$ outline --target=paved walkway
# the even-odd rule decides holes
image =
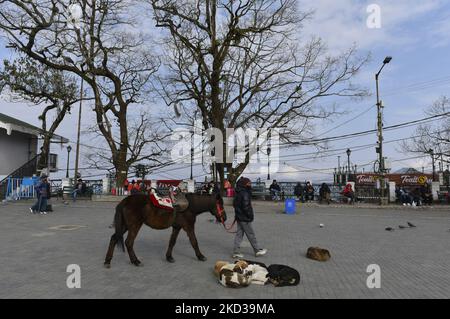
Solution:
[[[55,212],[47,216],[27,214],[29,203],[0,204],[0,298],[293,298],[450,298],[450,209],[379,209],[318,206],[301,208],[299,214],[292,216],[281,214],[283,204],[255,203],[256,216],[255,227],[259,239],[270,253],[259,260],[268,264],[275,263],[287,264],[298,269],[302,277],[300,286],[284,288],[254,286],[237,290],[224,288],[217,283],[212,273],[215,260],[229,260],[233,237],[211,221],[212,216],[206,213],[200,216],[196,226],[201,250],[209,259],[205,262],[197,261],[185,233],[181,233],[174,251],[175,264],[168,264],[164,258],[170,234],[170,230],[158,231],[142,228],[135,245],[136,253],[145,265],[139,268],[130,265],[127,255],[117,249],[110,269],[105,269],[102,264],[112,230],[108,228],[113,218],[113,203],[79,202],[65,206],[58,201],[54,204]],[[304,256],[309,246],[320,246],[331,250],[332,258],[328,263],[313,262]],[[81,289],[69,289],[66,285],[68,274],[65,268],[70,264],[78,264],[81,268]],[[381,267],[381,289],[367,289],[367,266],[375,263]],[[398,225],[406,225],[407,221],[417,224],[417,228],[399,230]],[[74,230],[62,230],[53,228],[62,225],[83,226]],[[248,242],[242,250],[253,260]],[[385,231],[386,226],[397,227],[393,233]],[[227,207],[232,217],[231,208]],[[326,227],[320,228],[322,222]]]

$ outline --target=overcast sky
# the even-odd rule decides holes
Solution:
[[[321,137],[345,134],[376,128],[376,108],[372,107],[376,102],[374,75],[381,66],[385,56],[392,56],[393,60],[383,71],[380,81],[381,96],[385,106],[385,126],[396,124],[425,117],[424,110],[442,95],[450,95],[450,36],[450,1],[432,0],[422,1],[416,0],[376,1],[348,0],[300,0],[299,5],[302,10],[315,9],[314,18],[305,24],[305,35],[317,35],[325,40],[332,51],[343,50],[350,47],[355,43],[362,53],[371,53],[371,62],[366,66],[358,77],[358,81],[371,90],[372,96],[362,101],[355,102],[346,100],[339,101],[348,113],[338,118],[321,123],[317,126],[316,133],[322,133],[338,127]],[[280,180],[312,180],[318,182],[323,179],[332,180],[329,173],[337,164],[337,156],[341,155],[341,162],[348,161],[344,150],[338,155],[336,151],[329,157],[312,158],[300,154],[311,153],[314,149],[304,147],[282,152],[280,173],[271,176]],[[0,101],[0,112],[17,118],[40,127],[38,119],[39,109],[20,104],[10,104],[4,96]],[[414,160],[401,160],[412,156],[399,152],[398,143],[387,143],[385,147],[385,156],[392,160],[393,170],[409,166],[418,168],[431,166],[429,158]],[[376,142],[377,136],[372,135],[336,142],[329,145],[331,149],[345,149]],[[375,2],[381,9],[381,29],[370,29],[367,25],[367,7]],[[76,140],[76,109],[56,132],[74,141]],[[352,152],[351,158],[352,164],[366,164],[376,159],[375,147]],[[414,127],[386,132],[385,141],[409,137],[413,133]],[[188,178],[189,170],[178,170],[169,172],[167,168],[163,172],[151,178]],[[0,49],[0,58],[11,58],[12,54],[4,48],[4,41]],[[66,158],[64,148],[59,160],[59,167],[65,168]],[[86,109],[82,122],[85,126],[91,123],[89,113]],[[338,128],[339,125],[362,113],[360,117]],[[311,169],[332,169],[319,172],[303,172]],[[202,171],[199,167],[193,175],[201,175]],[[88,139],[82,143],[89,144]],[[371,170],[367,165],[365,171]],[[85,176],[91,173],[85,172]]]

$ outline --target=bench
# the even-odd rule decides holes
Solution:
[[[61,198],[62,199],[69,200],[67,199],[71,199],[74,197],[72,195],[74,191],[74,187],[72,186],[64,186],[56,192],[55,196],[56,194],[57,199]],[[93,191],[92,187],[88,186],[85,193],[83,194],[79,194],[77,195],[77,199],[92,199]],[[66,198],[63,197],[67,196],[66,197]]]
[[[448,191],[439,191],[437,192],[438,198],[439,203],[444,204],[450,204],[450,196]]]
[[[266,190],[265,185],[255,185],[257,186],[252,186],[252,197],[259,198],[261,198],[265,200],[271,200],[271,196],[270,191]]]

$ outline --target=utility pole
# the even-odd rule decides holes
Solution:
[[[380,205],[386,204],[384,199],[385,193],[385,172],[383,152],[383,113],[382,111],[383,107],[382,103],[380,99],[379,88],[379,77],[383,69],[392,59],[392,57],[386,57],[380,70],[375,76],[376,82],[377,106],[377,121],[378,139],[378,143],[377,152],[379,156],[379,164],[380,186]]]
[[[75,171],[74,182],[75,184],[78,178],[79,161],[80,141],[81,121],[82,110],[83,92],[83,90],[84,80],[82,77],[81,81],[80,100],[80,104],[79,109],[77,138],[76,150],[75,167]]]
[[[270,178],[270,160],[271,150],[271,146],[272,145],[268,144],[267,149],[268,160],[267,165],[268,172],[267,179],[269,182]],[[271,133],[269,129],[269,131],[267,143],[269,143],[269,142],[271,138]]]
[[[337,181],[339,186],[341,186],[341,172],[340,157],[342,156],[338,156],[338,174]]]

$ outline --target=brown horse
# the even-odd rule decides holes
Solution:
[[[172,256],[172,251],[181,228],[186,232],[197,257],[200,261],[206,261],[206,257],[201,253],[198,244],[195,234],[195,222],[198,215],[204,212],[209,212],[216,217],[217,221],[221,222],[226,220],[226,214],[223,208],[223,200],[220,195],[202,195],[196,194],[176,195],[179,196],[184,196],[188,203],[186,209],[176,209],[173,213],[161,208],[154,207],[148,195],[142,194],[129,196],[117,205],[114,219],[115,231],[111,238],[104,264],[109,269],[115,247],[118,243],[124,251],[126,245],[131,263],[136,266],[143,265],[136,256],[133,247],[135,238],[143,224],[158,230],[166,229],[172,226],[173,230],[166,256],[167,261],[171,262],[175,261]],[[128,232],[124,247],[124,241],[123,236]]]

